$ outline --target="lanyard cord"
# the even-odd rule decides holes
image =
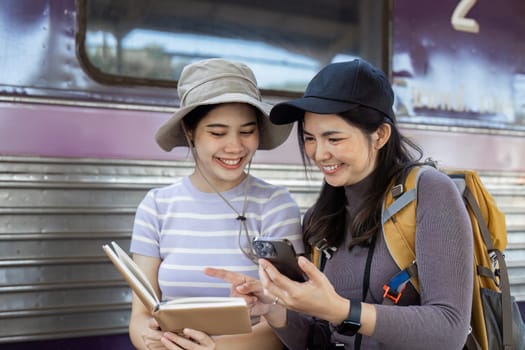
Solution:
[[[212,189],[237,215],[236,220],[239,220],[238,245],[243,254],[256,265],[258,265],[257,258],[253,252],[253,247],[249,232],[247,227],[245,214],[246,212],[248,191],[250,179],[250,172],[252,161],[251,159],[248,164],[246,176],[245,180],[243,204],[241,214],[235,208],[216,188],[207,178],[199,165],[199,158],[196,150],[187,133],[183,123],[182,124],[183,131],[192,154],[195,161],[195,166],[205,181]],[[248,244],[248,249],[243,248],[241,241],[241,237],[244,230],[244,235]]]
[[[257,259],[253,251],[253,247],[249,232],[246,223],[247,219],[245,215],[246,211],[247,203],[248,190],[249,186],[250,178],[249,174],[251,166],[251,159],[248,165],[247,172],[245,180],[244,193],[243,206],[240,214],[233,206],[211,183],[204,174],[200,168],[198,164],[197,157],[195,164],[202,176],[206,182],[216,193],[237,215],[236,220],[239,220],[238,245],[243,254],[249,259],[257,265]],[[244,235],[248,244],[248,248],[243,248],[241,242],[241,238],[244,230]],[[192,146],[192,152],[195,158],[197,154]]]

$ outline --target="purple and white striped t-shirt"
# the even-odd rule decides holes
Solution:
[[[150,190],[137,209],[133,231],[130,252],[138,254],[162,259],[158,276],[163,301],[177,297],[200,296],[228,296],[230,292],[230,285],[221,280],[206,276],[203,272],[204,267],[217,267],[239,272],[258,278],[258,267],[241,252],[238,241],[240,221],[236,219],[238,215],[215,193],[204,193],[195,188],[188,177],[184,177],[172,185]],[[235,188],[221,193],[239,213],[241,213],[245,196],[245,181],[250,181],[249,185],[245,215],[250,238],[259,236],[287,238],[292,242],[298,254],[304,252],[302,241],[299,208],[287,189],[283,187],[275,186],[253,176],[249,176]],[[247,242],[244,230],[241,234],[241,244],[246,248]]]

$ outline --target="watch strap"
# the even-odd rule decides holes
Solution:
[[[355,324],[359,324],[360,326],[361,310],[361,301],[358,299],[352,299],[354,298],[350,299],[350,311],[347,320]]]
[[[355,335],[361,326],[360,320],[361,318],[361,303],[360,299],[350,298],[350,308],[348,316],[337,328],[338,332],[344,335],[351,336]]]

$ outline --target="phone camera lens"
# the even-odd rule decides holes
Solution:
[[[260,257],[271,257],[275,255],[275,250],[272,244],[268,242],[255,242],[255,246],[254,247],[257,251]]]

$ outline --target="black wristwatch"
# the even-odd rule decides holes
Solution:
[[[338,333],[348,336],[354,336],[361,327],[360,317],[361,319],[361,301],[358,299],[350,299],[350,308],[348,316],[337,328]]]

